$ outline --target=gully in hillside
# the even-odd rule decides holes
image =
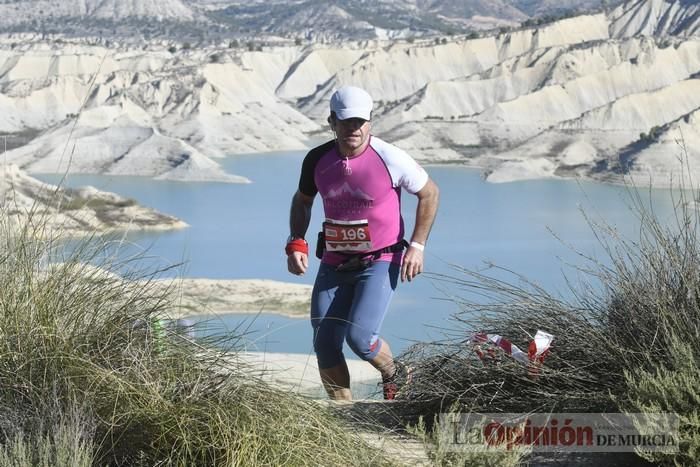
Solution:
[[[349,372],[342,352],[344,340],[359,357],[369,362],[381,373],[385,399],[394,399],[397,392],[410,376],[407,368],[393,359],[389,344],[379,336],[380,328],[399,279],[410,282],[423,271],[424,248],[438,208],[438,188],[425,171],[404,151],[370,134],[373,102],[368,92],[356,87],[346,86],[336,90],[331,99],[328,121],[337,138],[311,150],[304,159],[298,189],[293,197],[290,216],[290,236],[287,241],[288,269],[292,274],[303,275],[308,267],[308,245],[304,238],[310,223],[312,205],[316,194],[320,194],[324,206],[325,221],[318,240],[317,253],[321,263],[312,294],[310,315],[314,333],[314,347],[323,384],[332,399],[351,399]],[[418,197],[416,221],[409,244],[404,238],[404,225],[400,209],[401,189]]]

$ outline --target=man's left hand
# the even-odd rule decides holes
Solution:
[[[401,282],[408,280],[409,282],[418,275],[423,272],[423,260],[424,256],[422,251],[414,247],[409,247],[409,248],[404,256],[401,268]]]

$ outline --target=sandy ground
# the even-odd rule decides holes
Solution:
[[[325,399],[326,395],[320,380],[315,354],[270,353],[254,352],[241,352],[234,357],[248,366],[253,375],[271,383],[285,390],[314,398]],[[376,398],[380,397],[380,375],[369,363],[359,360],[349,360],[347,362],[351,378],[351,386],[354,398],[359,399]]]
[[[158,286],[171,289],[176,296],[175,301],[178,305],[171,315],[174,319],[193,316],[218,315],[236,313],[274,313],[297,318],[307,318],[309,311],[311,291],[312,287],[308,285],[260,279],[242,280],[188,279],[162,280],[158,281]]]
[[[387,410],[385,402],[381,400],[380,381],[379,373],[368,363],[360,360],[347,360],[351,381],[354,402],[330,401],[324,391],[319,378],[315,355],[309,354],[269,353],[243,352],[231,357],[247,366],[254,376],[259,377],[284,390],[316,399],[319,405],[337,410],[338,415],[354,425],[359,435],[368,443],[384,451],[389,457],[397,460],[397,465],[425,466],[432,465],[422,443],[414,437],[387,427],[376,421],[370,414],[383,413]]]

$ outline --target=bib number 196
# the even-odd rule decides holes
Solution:
[[[351,221],[341,221],[328,219],[323,224],[327,251],[350,251],[359,252],[371,250],[371,239],[369,227],[367,220]]]

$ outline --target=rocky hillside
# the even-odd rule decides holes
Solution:
[[[225,23],[234,29],[272,35],[318,40],[338,41],[344,38],[363,39],[411,37],[429,34],[466,32],[475,29],[485,29],[503,26],[514,26],[530,17],[509,4],[507,0],[433,1],[420,0],[410,1],[383,0],[369,2],[365,0],[334,1],[308,0],[292,2],[273,0],[260,3],[238,2],[219,9],[211,9],[208,15],[213,21]]]
[[[29,176],[12,164],[7,165],[3,164],[0,168],[0,206],[2,206],[2,221],[0,228],[4,232],[24,226],[35,225],[38,230],[31,233],[41,236],[54,236],[60,234],[70,236],[118,230],[163,230],[183,228],[188,225],[178,219],[138,205],[134,200],[124,198],[113,193],[104,192],[88,186],[78,189],[66,189],[41,182]]]
[[[629,37],[641,35],[652,36],[691,36],[700,34],[700,3],[693,0],[679,0],[675,1],[661,0],[636,0],[623,4],[611,13],[611,34],[615,37]]]
[[[529,19],[573,14],[610,3],[603,0],[586,0],[579,2],[572,0],[436,0],[348,0],[344,1],[310,0],[268,0],[264,1],[208,0],[0,0],[0,32],[24,32],[68,35],[74,37],[92,36],[117,40],[140,40],[144,38],[163,38],[200,43],[211,41],[264,39],[270,41],[281,39],[324,41],[420,37],[425,35],[466,33],[470,31],[515,26]]]
[[[46,44],[22,39],[0,52],[0,133],[6,134],[11,148],[16,140],[29,143],[7,152],[8,159],[33,172],[76,172],[150,176],[162,179],[246,182],[245,178],[228,175],[212,159],[228,153],[259,152],[282,148],[303,148],[307,132],[317,130],[319,126],[274,96],[274,87],[288,68],[294,51],[274,51],[233,56],[217,50],[169,52],[165,50],[116,50],[78,44]]]
[[[4,25],[35,21],[41,18],[75,18],[108,19],[117,20],[127,18],[150,18],[156,20],[163,20],[170,19],[185,22],[202,18],[190,4],[191,2],[180,0],[2,0],[0,4],[0,10],[4,13],[1,21]]]
[[[0,133],[9,134],[10,148],[5,157],[30,171],[66,171],[142,175],[168,179],[246,181],[222,172],[215,160],[225,154],[303,148],[330,135],[325,125],[329,95],[340,85],[350,83],[366,87],[377,100],[374,121],[375,133],[404,147],[422,161],[460,163],[485,167],[490,181],[505,181],[519,178],[578,175],[610,179],[621,173],[667,173],[675,163],[681,134],[692,159],[699,158],[700,60],[700,39],[697,28],[700,5],[686,0],[633,0],[606,13],[588,14],[506,32],[415,40],[351,41],[339,46],[324,44],[277,46],[250,50],[215,46],[196,48],[155,43],[137,49],[123,45],[90,44],[83,40],[48,43],[34,36],[7,36],[0,49]]]

